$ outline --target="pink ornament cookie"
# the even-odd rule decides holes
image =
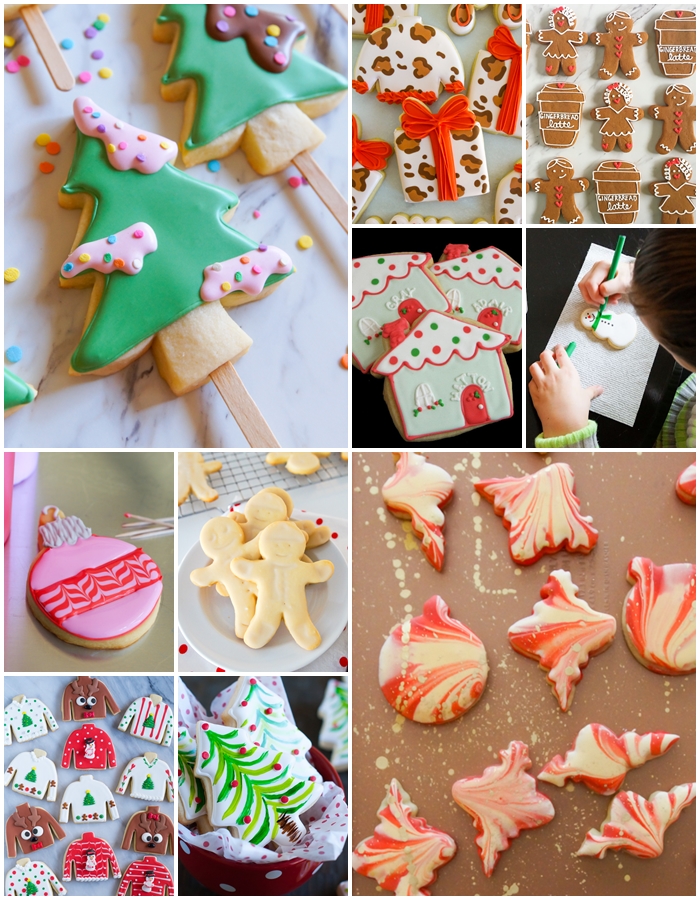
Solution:
[[[696,464],[693,463],[682,471],[677,479],[675,488],[677,495],[681,501],[689,505],[696,506]]]
[[[431,895],[425,888],[437,880],[436,870],[451,860],[456,851],[456,844],[450,835],[431,826],[423,819],[417,816],[417,807],[395,777],[390,784],[385,798],[377,813],[381,823],[375,827],[374,835],[361,841],[355,848],[352,855],[352,868],[360,874],[374,879],[382,889],[393,892],[397,895]]]
[[[382,487],[382,496],[387,507],[398,518],[411,520],[413,532],[422,542],[422,549],[431,565],[439,571],[443,566],[445,554],[445,540],[442,530],[445,520],[443,509],[453,496],[453,480],[445,470],[429,462],[418,452],[395,453],[396,471]]]
[[[554,463],[534,473],[521,477],[510,477],[477,481],[474,486],[476,491],[494,505],[495,514],[503,517],[503,526],[510,530],[509,543],[511,556],[515,562],[524,565],[535,564],[545,553],[555,553],[562,549],[587,554],[596,546],[599,532],[591,525],[592,518],[580,515],[580,500],[576,497],[573,471],[567,463]]]
[[[561,787],[570,779],[575,782],[582,782],[594,792],[605,795],[614,794],[620,787],[628,771],[641,766],[653,758],[663,755],[680,739],[678,735],[661,732],[652,732],[639,735],[635,731],[623,732],[619,737],[605,726],[596,723],[587,725],[579,731],[572,748],[563,758],[557,754],[538,775],[538,779]]]
[[[535,779],[525,771],[531,767],[527,746],[519,741],[512,741],[506,750],[499,751],[501,762],[497,765],[487,767],[481,776],[468,777],[455,782],[452,787],[452,795],[457,804],[472,816],[478,834],[475,840],[481,857],[484,873],[488,877],[492,874],[500,855],[523,830],[540,827],[553,819],[555,811],[551,801],[537,790]]]
[[[379,664],[379,682],[386,699],[402,716],[424,724],[439,724],[451,721],[466,713],[481,698],[488,675],[488,664],[484,644],[466,625],[450,617],[448,605],[436,594],[426,602],[422,614],[395,626],[380,651]]]
[[[583,677],[582,669],[586,667],[591,656],[601,653],[611,644],[616,632],[616,617],[592,609],[585,600],[577,596],[579,588],[572,582],[570,573],[563,570],[554,570],[540,592],[542,600],[535,604],[532,615],[517,622],[509,628],[508,637],[515,650],[528,657],[538,660],[541,668],[547,672],[547,679],[564,713],[570,708],[573,699],[575,687]]]
[[[696,793],[696,785],[691,782],[673,787],[669,792],[655,791],[647,800],[641,795],[628,791],[621,792],[614,797],[600,830],[592,829],[587,833],[583,843],[577,852],[576,856],[592,856],[600,859],[604,858],[607,850],[622,851],[641,858],[656,858],[662,854],[664,847],[664,836],[666,829],[678,819],[682,810],[694,801]]]
[[[630,649],[637,660],[653,672],[666,675],[680,675],[694,672],[696,668],[696,565],[688,563],[658,566],[648,559],[636,556],[629,564],[627,579],[633,586],[623,604],[622,623],[623,633]]]
[[[132,644],[146,633],[156,620],[162,588],[162,574],[153,559],[140,548],[120,539],[93,535],[80,519],[74,516],[65,517],[56,506],[48,506],[41,511],[39,531],[39,553],[29,570],[27,598],[30,609],[41,624],[63,641],[93,649],[118,649]]]

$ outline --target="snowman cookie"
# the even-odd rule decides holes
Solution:
[[[598,314],[595,310],[589,309],[581,313],[580,321],[584,328],[591,331],[594,336],[603,341],[607,341],[613,349],[624,349],[630,345],[636,336],[637,332],[636,318],[628,313],[605,312],[594,330],[593,326]]]

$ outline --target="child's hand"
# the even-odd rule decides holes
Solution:
[[[558,344],[553,351],[544,350],[540,356],[540,361],[530,366],[531,381],[529,387],[531,397],[542,424],[544,438],[559,437],[585,428],[589,419],[590,401],[604,392],[602,386],[598,385],[587,388],[581,386],[579,375],[562,344]]]
[[[606,281],[610,264],[600,261],[593,266],[580,282],[578,286],[584,300],[588,303],[598,306],[602,304],[607,295],[610,303],[617,303],[619,299],[629,292],[632,283],[633,265],[623,261],[619,263],[617,275],[611,281]]]

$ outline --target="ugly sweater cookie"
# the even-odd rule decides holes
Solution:
[[[106,685],[97,679],[87,676],[78,676],[65,687],[62,700],[62,716],[65,721],[73,720],[78,721],[87,719],[106,718],[108,713],[116,715],[121,711],[117,703]]]
[[[144,856],[142,860],[135,861],[129,865],[121,881],[117,896],[125,896],[131,888],[130,895],[150,897],[157,896],[169,896],[174,895],[175,891],[174,883],[170,872],[165,865],[153,856]]]
[[[69,822],[72,808],[72,821],[76,823],[90,823],[106,822],[108,817],[114,820],[119,818],[117,806],[111,791],[105,784],[94,779],[92,775],[83,775],[76,781],[70,784],[64,792],[62,800],[59,821],[63,823]]]
[[[73,731],[66,741],[61,764],[63,768],[70,768],[71,756],[73,756],[75,769],[106,769],[117,765],[116,755],[111,738],[106,732],[89,723]]]
[[[126,711],[118,727],[120,731],[127,731],[131,722],[131,736],[167,746],[171,745],[173,733],[173,709],[157,695],[152,694],[148,697],[140,697],[132,702]]]
[[[175,835],[175,829],[172,821],[166,814],[161,812],[159,806],[148,806],[145,810],[141,810],[133,814],[127,824],[121,846],[125,850],[133,849],[137,852],[146,852],[161,854],[173,854]]]
[[[174,797],[173,775],[168,764],[154,755],[149,753],[141,757],[135,758],[128,763],[123,772],[117,790],[117,794],[125,794],[129,782],[131,782],[130,797],[151,801],[163,801],[167,797],[168,801],[172,801]],[[148,756],[156,757],[149,761]]]
[[[64,859],[63,878],[69,882],[74,875],[76,882],[87,882],[108,881],[111,867],[113,878],[121,878],[121,871],[115,853],[107,841],[96,837],[93,832],[84,832],[81,837],[71,842],[66,851]]]
[[[15,858],[17,854],[17,845],[22,855],[51,846],[55,840],[63,840],[66,835],[64,830],[51,813],[41,807],[32,806],[28,803],[24,803],[17,806],[15,811],[11,813],[6,823],[6,832],[7,854],[8,858]]]
[[[21,752],[9,764],[5,772],[4,784],[19,793],[31,795],[33,799],[44,799],[50,802],[55,801],[57,793],[57,773],[55,765],[42,750]]]
[[[49,709],[42,701],[36,698],[28,698],[23,695],[19,695],[4,709],[4,745],[10,745],[12,741],[12,731],[18,742],[23,742],[47,735],[49,727],[52,731],[58,730],[58,723]]]
[[[18,863],[7,874],[5,884],[5,896],[12,896],[25,897],[34,895],[41,896],[66,895],[67,891],[49,866],[39,861],[28,860],[24,865]]]

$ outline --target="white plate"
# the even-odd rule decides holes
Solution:
[[[329,582],[307,585],[306,592],[309,614],[321,636],[321,644],[310,652],[298,646],[282,622],[276,634],[266,646],[257,650],[248,647],[234,635],[235,614],[229,598],[219,595],[214,586],[199,589],[190,580],[190,572],[211,562],[197,541],[189,550],[178,570],[178,615],[180,628],[191,646],[212,664],[238,673],[280,674],[297,670],[310,663],[331,647],[348,623],[348,580],[347,563],[339,547],[347,544],[347,521],[323,515],[322,520],[338,537],[319,547],[308,551],[307,555],[314,560],[329,559],[336,569]],[[294,518],[318,519],[314,513],[294,511]]]

